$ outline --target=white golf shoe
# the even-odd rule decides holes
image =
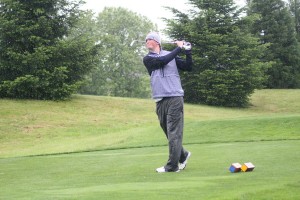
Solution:
[[[192,152],[188,152],[188,154],[184,162],[180,163],[179,164],[179,170],[184,170],[187,164],[189,157],[190,159],[191,153]]]
[[[174,172],[172,171],[165,171],[167,170],[163,167],[165,166],[158,168],[157,167],[156,172],[161,173],[170,172]],[[173,171],[176,172],[180,172],[179,168],[177,171]]]

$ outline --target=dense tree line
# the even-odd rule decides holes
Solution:
[[[169,8],[173,13],[175,18],[166,20],[169,26],[168,34],[175,38],[181,38],[190,41],[194,44],[195,69],[193,74],[183,74],[183,83],[186,94],[187,102],[204,103],[212,105],[233,106],[246,106],[248,102],[248,97],[258,88],[300,88],[300,65],[299,42],[297,41],[295,27],[295,19],[285,2],[278,0],[252,0],[242,9],[238,9],[232,0],[204,0],[200,1],[196,0],[188,0],[193,7],[190,12],[184,13],[175,9]]]
[[[258,14],[260,18],[256,20],[252,27],[252,33],[254,34],[260,31],[265,32],[262,39],[264,43],[268,43],[270,44],[266,51],[266,57],[263,59],[274,62],[273,63],[272,67],[268,69],[267,73],[269,76],[266,85],[267,88],[300,88],[300,48],[295,25],[296,21],[296,17],[292,15],[287,5],[282,0],[252,0],[249,4],[248,15],[250,16]]]
[[[106,8],[96,16],[90,11],[84,11],[79,8],[84,3],[80,0],[34,0],[30,1],[12,0],[0,0],[0,98],[11,98],[50,99],[58,100],[68,98],[75,92],[86,94],[149,98],[149,78],[141,61],[146,52],[142,44],[136,43],[132,47],[130,43],[135,40],[144,40],[146,34],[151,30],[155,30],[156,26],[147,18],[123,8]],[[239,8],[235,5],[233,0],[188,0],[191,7],[190,12],[183,12],[169,7],[175,16],[171,19],[166,19],[167,27],[165,34],[174,39],[184,39],[193,43],[194,71],[190,74],[182,73],[182,79],[186,101],[196,103],[203,103],[211,105],[247,107],[250,95],[258,88],[300,88],[300,59],[299,34],[300,28],[299,21],[300,5],[299,0],[247,0],[247,5],[243,8]]]

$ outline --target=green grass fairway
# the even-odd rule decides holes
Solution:
[[[252,106],[244,109],[222,108],[198,105],[185,105],[185,123],[184,146],[193,153],[186,169],[178,173],[157,174],[154,169],[165,164],[168,154],[167,142],[159,126],[154,110],[155,104],[150,100],[75,95],[71,101],[62,102],[19,100],[0,100],[0,199],[131,199],[153,199],[157,200],[174,199],[240,199],[244,200],[271,199],[300,199],[300,161],[299,157],[300,145],[300,90],[259,90],[251,98]],[[256,166],[253,172],[230,173],[229,168],[233,162],[251,162]]]
[[[205,144],[199,145],[189,145],[185,146],[193,153],[188,166],[185,170],[179,173],[158,174],[153,171],[165,161],[167,147],[137,148],[122,150],[113,150],[60,155],[29,157],[9,158],[0,160],[1,174],[1,199],[138,199],[262,199],[300,199],[299,189],[300,183],[300,177],[295,170],[300,164],[300,159],[295,158],[295,153],[299,151],[300,141],[265,141],[267,142]],[[232,162],[247,162],[252,161],[256,166],[253,172],[230,173],[228,169]]]

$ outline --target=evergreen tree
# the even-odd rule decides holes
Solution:
[[[83,75],[91,69],[94,65],[93,56],[97,53],[95,49],[95,45],[91,46],[87,38],[81,37],[71,39],[67,38],[71,28],[75,26],[81,12],[78,8],[82,2],[79,0],[35,0],[28,1],[18,0],[0,0],[0,97],[40,99],[54,99],[56,100],[68,98],[71,94],[77,90],[83,78]]]
[[[284,2],[281,0],[252,0],[250,6],[249,14],[259,14],[260,18],[254,25],[252,29],[253,33],[257,33],[263,30],[264,34],[263,38],[264,42],[270,43],[265,59],[269,61],[273,61],[274,63],[267,73],[269,77],[267,84],[268,88],[300,88],[300,51],[299,44],[296,38],[295,25],[292,16]]]
[[[247,27],[241,28],[246,23],[251,23],[250,19],[242,21],[239,17],[241,10],[238,11],[232,0],[214,0],[216,1],[204,0],[200,1],[196,0],[189,1],[193,8],[188,14],[183,13],[178,10],[170,8],[175,15],[175,19],[167,20],[168,28],[168,33],[171,38],[184,39],[193,43],[193,50],[194,66],[193,73],[182,74],[182,80],[185,93],[185,98],[187,102],[200,103],[205,103],[211,105],[242,107],[248,105],[249,97],[256,88],[261,88],[262,84],[265,79],[264,74],[265,69],[269,66],[268,63],[261,62],[260,57],[263,53],[266,45],[260,45],[259,39],[249,34]]]
[[[300,1],[298,0],[289,0],[290,10],[294,18],[295,24],[295,28],[297,35],[298,42],[300,42]]]

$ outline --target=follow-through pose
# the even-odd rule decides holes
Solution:
[[[192,61],[191,46],[185,46],[187,44],[183,41],[177,41],[175,42],[177,46],[173,51],[164,51],[161,46],[161,40],[159,34],[155,32],[151,32],[146,37],[146,46],[150,52],[144,57],[143,61],[151,77],[152,98],[156,101],[156,112],[162,128],[169,142],[169,158],[166,164],[162,167],[156,169],[156,171],[160,173],[165,172],[178,172],[186,167],[187,161],[191,155],[191,153],[185,150],[182,145],[184,113],[183,109],[184,99],[183,101],[184,92],[182,88],[178,69],[190,71],[192,70]],[[186,47],[184,51],[187,58],[183,59],[177,55]]]

